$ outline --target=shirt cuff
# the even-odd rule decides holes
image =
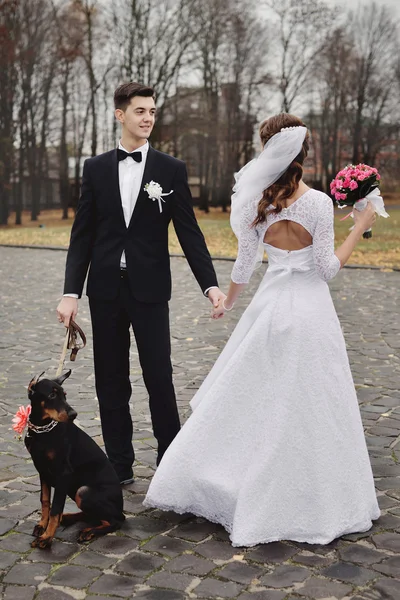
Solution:
[[[72,293],[66,293],[68,294],[63,294],[63,297],[70,297],[72,298],[79,299],[79,298],[78,294]]]
[[[208,297],[208,294],[211,289],[218,289],[218,286],[211,286],[204,291],[204,296]]]

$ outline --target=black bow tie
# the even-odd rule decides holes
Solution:
[[[139,163],[142,161],[142,154],[140,151],[132,152],[134,153],[129,153],[119,148],[118,147],[117,152],[118,161],[120,161],[124,160],[128,157],[130,157],[135,161]]]

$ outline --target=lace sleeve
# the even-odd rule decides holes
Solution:
[[[234,283],[241,284],[248,283],[253,272],[256,263],[259,244],[260,239],[256,228],[252,224],[256,216],[255,204],[251,204],[243,210],[240,221],[240,230],[238,244],[238,254],[232,270],[231,278]]]
[[[330,198],[324,194],[318,201],[319,207],[318,215],[313,238],[313,243],[314,261],[317,273],[324,281],[328,281],[334,277],[338,272],[340,268],[340,261],[334,253],[334,217],[333,204]]]

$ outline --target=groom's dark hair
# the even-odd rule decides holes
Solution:
[[[131,98],[136,96],[151,97],[155,98],[155,93],[153,88],[144,85],[136,82],[129,82],[118,86],[114,93],[114,103],[115,109],[120,109],[124,111],[126,110],[130,103]]]

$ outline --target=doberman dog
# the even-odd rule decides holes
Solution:
[[[41,375],[32,379],[28,387],[28,394],[31,404],[31,411],[25,443],[40,477],[41,489],[41,519],[32,532],[36,539],[31,543],[32,547],[46,548],[50,546],[59,524],[67,526],[80,521],[88,521],[91,525],[80,532],[78,540],[85,541],[118,529],[125,519],[123,512],[123,498],[119,480],[106,455],[91,437],[73,423],[78,413],[66,402],[66,395],[62,387],[63,382],[72,373],[69,371],[55,380],[39,379]],[[80,512],[71,514],[62,514],[67,495],[76,502]],[[55,488],[51,505],[51,488]]]

